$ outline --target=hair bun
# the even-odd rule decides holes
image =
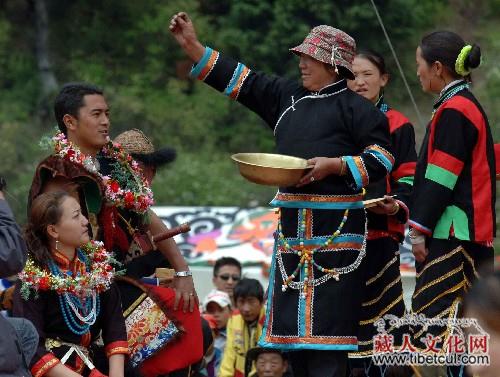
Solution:
[[[478,68],[481,62],[481,50],[479,45],[477,44],[472,44],[472,48],[471,50],[465,59],[464,64],[465,68],[468,69],[473,69]]]

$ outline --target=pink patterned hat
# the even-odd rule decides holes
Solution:
[[[356,47],[355,40],[345,32],[327,25],[321,25],[313,28],[301,44],[289,50],[298,55],[305,54],[319,61],[335,67],[337,73],[343,78],[354,79],[354,75],[352,71],[352,64],[356,51]]]

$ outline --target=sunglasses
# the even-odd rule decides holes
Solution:
[[[242,278],[238,275],[232,275],[226,274],[222,274],[217,276],[224,281],[228,281],[230,278],[234,281],[238,281]]]

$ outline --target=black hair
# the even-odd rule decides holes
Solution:
[[[41,194],[35,198],[31,206],[29,219],[24,231],[24,237],[27,244],[28,250],[34,261],[40,267],[46,267],[51,257],[49,237],[47,233],[47,227],[58,223],[63,215],[62,202],[71,196],[66,191],[54,191]]]
[[[86,83],[75,82],[73,83],[68,83],[64,84],[55,100],[54,107],[54,113],[60,131],[67,135],[67,128],[62,118],[67,114],[74,116],[76,118],[78,117],[79,109],[84,106],[84,96],[89,95],[103,95],[103,90],[94,85]]]
[[[136,160],[141,162],[148,167],[152,167],[157,168],[162,166],[175,160],[176,158],[176,149],[166,147],[158,150],[151,153],[132,153],[131,156]]]
[[[236,259],[232,257],[222,257],[215,261],[213,272],[213,276],[216,278],[221,267],[228,265],[231,265],[237,267],[240,271],[241,274],[242,268],[241,263]]]
[[[422,52],[422,56],[427,63],[431,64],[438,61],[445,66],[453,77],[457,79],[461,77],[455,70],[455,64],[458,56],[462,49],[466,44],[464,40],[456,33],[448,31],[436,31],[424,36],[421,41],[420,47]],[[472,44],[472,48],[465,60],[464,67],[467,70],[476,68],[480,65],[481,59],[481,53],[480,46],[476,44]],[[470,74],[466,77],[469,78]]]
[[[361,49],[357,51],[356,56],[359,57],[366,59],[376,66],[379,71],[381,75],[388,74],[388,72],[386,66],[385,60],[382,55],[375,51],[370,49]]]
[[[258,280],[249,278],[244,278],[237,283],[234,288],[233,294],[235,302],[241,297],[242,298],[254,297],[258,299],[262,304],[264,297],[264,292],[263,288],[261,284]]]

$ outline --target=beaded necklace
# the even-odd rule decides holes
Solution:
[[[85,296],[77,295],[68,291],[58,294],[58,298],[61,311],[64,321],[70,331],[77,335],[82,335],[88,332],[90,328],[95,322],[100,310],[100,304],[99,297],[94,290]],[[61,277],[71,275],[70,271],[64,273],[53,260],[49,260],[48,264],[49,270],[54,277]],[[87,274],[90,273],[91,264],[84,254],[78,250],[77,256],[85,265]]]
[[[332,277],[337,281],[340,279],[340,274],[351,272],[357,267],[364,256],[364,248],[356,260],[352,265],[336,269],[334,268],[329,269],[321,266],[314,259],[314,254],[323,249],[328,248],[335,238],[339,236],[348,218],[349,209],[345,210],[341,221],[336,231],[330,236],[320,245],[313,249],[309,250],[304,247],[304,240],[302,236],[306,227],[305,218],[307,209],[302,209],[302,220],[300,224],[300,228],[299,249],[297,250],[291,247],[287,241],[282,231],[281,216],[281,210],[279,217],[277,231],[278,245],[280,249],[278,257],[282,276],[286,276],[283,281],[282,290],[284,292],[289,288],[302,289],[301,298],[305,298],[307,291],[307,286],[314,285],[318,285]],[[296,268],[290,276],[285,272],[281,257],[282,250],[296,255],[301,258]],[[313,280],[309,278],[312,274],[312,268],[313,266],[325,274],[322,278]],[[298,283],[293,280],[298,277],[301,269],[304,269],[304,277],[302,282]]]
[[[440,96],[433,106],[434,108],[431,116],[431,120],[432,120],[435,114],[442,104],[444,103],[454,96],[459,92],[465,89],[469,89],[470,87],[468,83],[464,82],[463,81],[460,85],[454,86],[453,86],[440,95]]]

